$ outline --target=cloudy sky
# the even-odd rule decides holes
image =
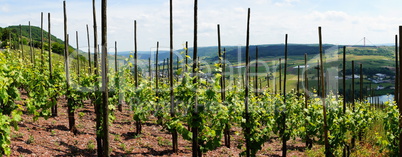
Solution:
[[[221,33],[222,45],[245,45],[246,32],[247,8],[251,8],[250,44],[270,44],[283,43],[285,34],[289,34],[289,43],[318,43],[317,27],[322,26],[324,43],[353,45],[362,44],[361,39],[365,37],[374,44],[394,43],[394,35],[398,33],[398,26],[402,24],[402,10],[397,7],[402,6],[402,1],[398,0],[371,1],[363,0],[213,0],[199,0],[199,35],[199,46],[217,46],[216,24],[221,24]],[[108,0],[108,39],[109,47],[113,47],[114,40],[118,42],[118,51],[128,51],[133,50],[133,21],[137,19],[138,49],[142,51],[148,51],[156,47],[156,42],[160,40],[160,45],[165,48],[169,47],[169,0]],[[40,26],[40,12],[51,13],[52,27],[52,33],[63,40],[63,0],[0,0],[0,27],[22,24],[27,25],[30,20],[32,25]],[[70,44],[75,45],[75,31],[80,32],[79,40],[81,49],[86,50],[86,24],[90,25],[92,36],[92,0],[66,0],[67,5],[68,23],[69,34],[72,34]],[[193,36],[193,6],[194,0],[173,0],[174,20],[174,49],[181,49],[186,40],[191,48]],[[96,0],[97,6],[98,26],[100,26],[100,0]],[[44,20],[47,21],[47,15]]]

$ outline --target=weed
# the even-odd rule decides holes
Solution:
[[[57,133],[53,130],[51,130],[51,136],[57,135],[55,134]]]
[[[157,137],[158,145],[161,146],[172,146],[172,145],[171,141],[165,139],[161,137]]]
[[[126,150],[126,145],[124,143],[120,143],[119,147],[124,151]]]
[[[91,151],[95,149],[95,145],[93,140],[89,140],[87,144],[87,149],[91,150]]]
[[[21,138],[25,135],[22,133],[15,133],[17,134],[12,134],[11,138],[13,139],[17,138]]]
[[[29,137],[27,141],[25,142],[28,144],[34,143],[34,139],[35,140],[33,136],[34,135],[29,135]]]
[[[117,134],[115,135],[114,136],[114,141],[122,142],[121,141],[121,136]]]
[[[85,113],[83,112],[79,112],[78,114],[80,119],[83,119],[81,118],[85,116]]]

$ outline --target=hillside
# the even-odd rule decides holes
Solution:
[[[10,38],[11,40],[11,47],[13,48],[17,48],[19,47],[20,27],[21,26],[9,26],[4,28],[0,28],[0,40],[4,42],[0,45],[1,48],[5,48],[9,42]],[[39,48],[41,47],[41,28],[36,26],[31,26],[32,47]],[[53,35],[51,35],[52,47],[52,52],[60,54],[64,54],[64,41],[60,39]],[[29,26],[23,25],[21,27],[22,39],[22,43],[25,45],[30,45],[29,32]],[[50,49],[48,47],[48,32],[44,30],[43,33],[44,45],[44,49],[46,50]],[[71,54],[74,50],[74,48],[73,47],[69,45],[69,51]]]

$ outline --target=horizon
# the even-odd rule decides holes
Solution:
[[[234,0],[221,0],[213,2],[200,2],[198,10],[199,12],[198,35],[200,47],[217,46],[216,26],[220,23],[221,31],[222,45],[245,45],[246,17],[247,8],[251,8],[250,39],[250,45],[283,43],[285,34],[289,34],[289,43],[314,44],[318,43],[317,29],[320,25],[323,30],[323,42],[344,45],[354,45],[365,37],[371,41],[373,45],[380,45],[384,43],[393,43],[394,37],[402,20],[398,15],[402,13],[397,7],[402,1],[393,0],[385,2],[377,1],[368,1],[359,0],[350,2],[345,0],[336,1],[300,0],[252,0],[248,1]],[[169,28],[168,1],[157,0],[147,1],[133,1],[124,0],[116,2],[108,2],[108,42],[110,46],[116,40],[120,51],[133,51],[133,21],[137,19],[138,51],[148,51],[157,46],[155,42],[160,41],[160,47],[169,47]],[[0,12],[3,16],[0,27],[5,27],[13,25],[27,25],[29,20],[33,26],[40,26],[40,12],[44,13],[44,24],[47,24],[47,13],[51,12],[52,34],[58,38],[63,39],[62,0],[50,1],[39,0],[35,1],[21,0],[23,1],[0,0]],[[86,45],[86,24],[90,26],[91,43],[93,34],[92,23],[92,1],[69,0],[65,2],[67,6],[68,30],[69,34],[73,34],[70,43],[75,43],[75,31],[79,32],[80,45]],[[173,0],[174,49],[182,49],[185,42],[189,41],[189,47],[192,47],[193,29],[192,15],[193,1]],[[96,1],[97,21],[100,26],[100,1]]]

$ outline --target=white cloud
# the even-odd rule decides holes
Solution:
[[[9,6],[8,4],[3,4],[0,8],[0,12],[6,13],[10,11]]]
[[[293,6],[295,2],[299,2],[301,0],[283,0],[280,2],[275,2],[274,5],[277,6],[281,7],[286,6]]]

